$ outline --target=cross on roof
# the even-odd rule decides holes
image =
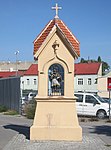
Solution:
[[[58,10],[61,10],[62,8],[61,6],[60,8],[56,2],[56,6],[51,8],[54,10],[56,10],[56,14],[55,18],[59,18],[58,15]]]

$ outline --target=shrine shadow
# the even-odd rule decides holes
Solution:
[[[95,127],[94,131],[90,131],[90,133],[95,133],[99,135],[103,134],[102,135],[110,136],[111,138],[111,125],[102,125],[100,126],[95,126]]]
[[[20,134],[24,134],[22,135],[26,136],[26,139],[30,139],[30,127],[28,126],[20,125],[11,124],[3,126],[5,129],[10,129],[16,131]]]

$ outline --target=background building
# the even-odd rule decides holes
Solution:
[[[81,63],[75,64],[75,69],[74,84],[75,90],[76,92],[79,91],[93,92],[96,93],[98,92],[98,77],[101,77],[102,75],[102,64],[100,63],[96,63],[92,62],[94,63],[88,62],[90,63]]]
[[[37,91],[38,83],[38,65],[36,64],[31,64],[31,65],[21,78],[21,88],[24,92],[24,90],[28,90],[31,91],[29,90]]]
[[[98,95],[102,97],[109,98],[109,92],[107,86],[108,88],[108,78],[111,78],[111,73],[110,71],[107,75],[99,77],[98,80]]]

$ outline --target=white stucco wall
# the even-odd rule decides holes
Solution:
[[[101,77],[103,78],[98,78],[98,95],[102,97],[108,97],[109,95],[108,91],[107,90],[107,77]]]
[[[97,92],[98,91],[97,86],[98,85],[94,83],[96,83],[97,75],[76,75],[74,78],[74,87],[75,91],[84,91],[93,92]],[[83,85],[78,85],[78,79],[81,79],[79,78],[83,79]],[[88,78],[91,78],[91,85],[88,85]]]
[[[25,76],[21,77],[21,89],[24,90],[38,90],[38,76]],[[34,84],[34,79],[36,79],[36,84]],[[29,84],[27,83],[27,79],[29,79]]]
[[[97,92],[98,90],[97,84],[95,84],[97,77],[97,75],[76,75],[74,78],[74,87],[75,91],[86,91],[93,92]],[[24,76],[22,77],[21,78],[21,89],[24,90],[38,90],[38,80],[38,76]],[[78,80],[79,78],[83,78],[83,85],[78,85]],[[88,78],[91,78],[91,85],[88,85]],[[34,79],[36,79],[37,83],[35,86],[34,84]],[[29,84],[27,84],[27,79],[29,79]]]

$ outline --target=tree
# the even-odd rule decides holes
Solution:
[[[102,60],[100,56],[98,56],[97,60],[92,59],[88,60],[90,59],[86,60],[83,58],[81,58],[80,63],[84,63],[93,62],[91,63],[96,62],[102,63],[102,75],[105,75],[105,72],[108,71],[109,71],[110,67],[107,62],[103,61]]]
[[[84,58],[81,58],[80,63],[84,63]]]
[[[105,71],[107,71],[111,68],[110,67],[107,62],[102,61],[102,74],[105,75]]]
[[[87,63],[89,61],[84,59],[84,58],[81,58],[80,63]]]
[[[98,56],[97,62],[102,62],[101,58],[102,57]]]

